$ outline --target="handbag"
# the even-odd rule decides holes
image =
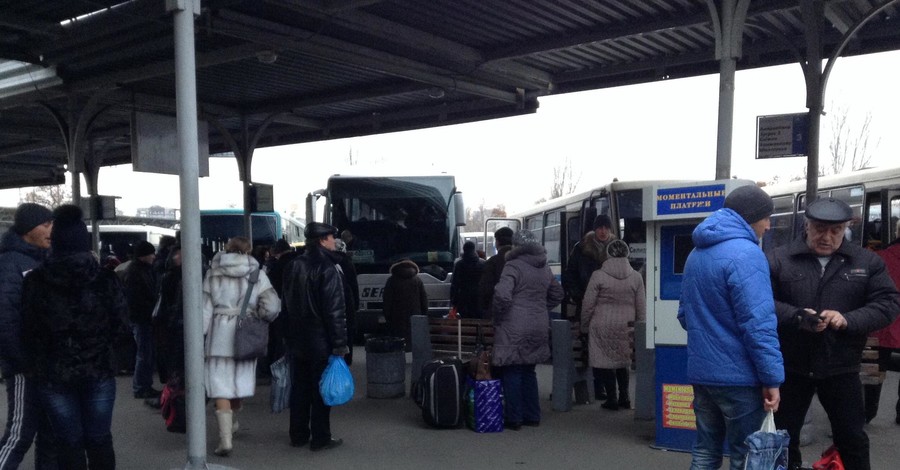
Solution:
[[[477,381],[488,380],[492,380],[491,369],[491,352],[484,344],[483,336],[479,324],[476,328],[476,342],[477,342],[473,357],[469,360],[468,367],[469,376]]]
[[[791,439],[786,430],[777,430],[774,421],[774,415],[773,411],[768,411],[764,419],[760,430],[749,435],[745,441],[748,451],[744,464],[744,470],[775,470],[788,468],[788,446]]]
[[[258,280],[259,270],[255,269],[250,275],[247,289],[240,314],[237,319],[234,340],[234,359],[239,361],[260,359],[267,356],[269,326],[267,322],[255,316],[246,315],[249,299],[253,286]]]
[[[286,354],[270,365],[271,377],[272,379],[270,393],[270,405],[272,413],[280,413],[285,409],[289,408],[289,404],[292,385],[290,357]]]
[[[845,468],[839,453],[836,447],[833,445],[824,451],[821,458],[813,464],[812,468],[815,470],[844,470]]]

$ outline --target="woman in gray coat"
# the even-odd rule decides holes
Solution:
[[[604,387],[608,400],[601,406],[606,409],[630,408],[631,403],[628,395],[629,381],[628,368],[631,364],[632,341],[630,322],[643,321],[645,317],[645,291],[641,275],[631,267],[628,260],[629,248],[623,240],[613,240],[607,247],[607,259],[599,270],[594,271],[587,286],[582,306],[581,331],[589,335],[589,361],[594,373],[596,396]],[[617,400],[616,383],[619,387]]]
[[[513,238],[513,247],[506,256],[506,262],[499,281],[495,287],[493,301],[494,346],[492,360],[501,377],[506,405],[506,428],[519,430],[522,425],[537,426],[540,422],[540,403],[535,368],[536,364],[548,360],[550,356],[548,312],[560,304],[564,296],[564,292],[547,265],[546,251],[529,230],[520,230]]]

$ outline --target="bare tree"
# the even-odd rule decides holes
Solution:
[[[835,108],[832,103],[831,112],[831,137],[828,145],[829,153],[829,160],[821,163],[819,169],[819,176],[844,172],[848,163],[850,164],[850,172],[865,168],[871,163],[874,151],[880,143],[880,138],[870,142],[872,117],[871,112],[867,112],[858,128],[854,127],[848,108],[842,107]]]
[[[566,157],[563,164],[553,168],[553,179],[550,196],[551,199],[563,196],[574,192],[580,180],[580,174],[577,179],[573,175],[573,168],[570,159]]]
[[[20,198],[20,202],[26,202],[37,203],[52,208],[54,208],[72,201],[72,195],[71,188],[64,184],[56,185],[40,186],[34,187]]]
[[[486,208],[484,200],[482,200],[477,208],[466,208],[466,222],[465,231],[470,232],[480,232],[484,230],[486,219],[493,217],[506,217],[507,215],[505,205],[500,204],[490,209]]]

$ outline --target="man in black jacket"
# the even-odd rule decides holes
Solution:
[[[153,383],[153,377],[155,349],[152,322],[153,311],[158,299],[158,288],[156,274],[153,267],[155,259],[155,247],[147,241],[142,241],[135,246],[133,253],[134,257],[125,274],[124,280],[125,292],[128,304],[129,315],[136,345],[136,355],[132,385],[133,397],[146,399],[158,398],[160,392],[152,387]]]
[[[287,317],[287,345],[293,357],[293,384],[290,400],[290,437],[292,446],[301,447],[309,443],[311,450],[316,451],[336,447],[342,444],[342,439],[332,439],[330,427],[330,407],[324,404],[319,388],[319,383],[331,355],[342,356],[349,352],[347,333],[345,289],[343,275],[338,265],[340,260],[335,251],[336,228],[323,223],[311,222],[305,228],[306,252],[291,262],[285,273],[283,289],[284,311]]]
[[[790,469],[800,468],[801,462],[798,438],[813,395],[817,395],[830,420],[835,444],[848,470],[870,470],[868,435],[864,432],[865,417],[862,388],[859,376],[861,356],[869,333],[889,325],[898,314],[898,292],[887,272],[883,261],[875,254],[845,239],[845,232],[854,213],[847,204],[833,198],[819,198],[806,209],[806,235],[785,246],[777,248],[768,255],[779,327],[779,338],[784,359],[785,381],[781,388],[781,405],[775,417],[777,427],[788,431],[792,438],[789,449]]]
[[[7,389],[8,413],[5,432],[0,443],[0,470],[13,469],[18,467],[37,433],[38,437],[35,459],[36,469],[48,468],[54,458],[49,456],[53,446],[50,440],[52,432],[41,408],[34,381],[25,377],[27,358],[23,337],[22,292],[24,275],[39,265],[47,255],[50,244],[50,235],[53,223],[51,211],[43,206],[32,203],[23,203],[17,209],[14,216],[14,224],[0,239],[0,367]]]

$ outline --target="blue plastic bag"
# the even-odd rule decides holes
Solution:
[[[351,373],[342,356],[331,355],[328,364],[322,375],[319,385],[320,393],[326,406],[337,406],[342,405],[350,401],[354,394],[354,385]]]

